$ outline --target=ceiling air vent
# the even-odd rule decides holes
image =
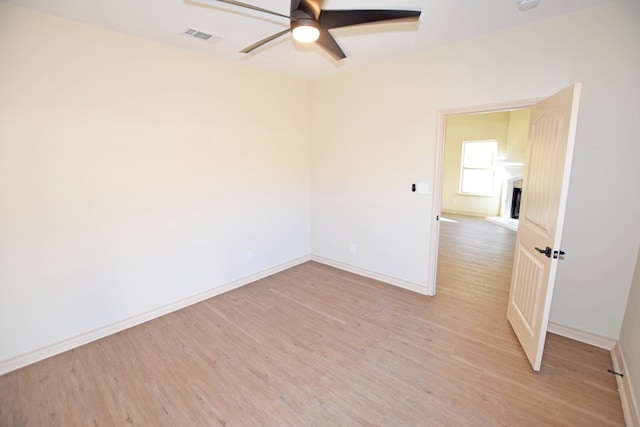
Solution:
[[[217,36],[200,31],[192,28],[189,28],[182,33],[185,35],[191,37],[197,38],[210,43],[217,43],[222,40],[222,38]]]

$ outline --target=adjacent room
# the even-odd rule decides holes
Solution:
[[[370,8],[416,10],[398,22],[339,29],[338,18],[314,19],[322,34],[316,46],[292,40],[297,23],[288,11],[316,2],[248,2],[274,15],[219,1],[145,1],[0,0],[0,425],[521,425],[638,425],[640,388],[640,197],[640,130],[636,127],[640,84],[640,3],[635,0],[541,0],[529,10],[531,1],[372,1]],[[530,110],[503,106],[535,104],[576,83],[582,86],[573,149],[562,210],[561,259],[552,259],[554,284],[548,298],[541,369],[533,369],[507,317],[519,205],[526,182]],[[362,9],[365,2],[326,0],[322,9]]]
[[[517,231],[525,162],[527,153],[530,109],[525,108],[506,111],[448,116],[446,120],[443,177],[442,214],[460,214],[481,217],[491,222]]]

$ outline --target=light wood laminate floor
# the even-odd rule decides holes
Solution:
[[[457,223],[443,221],[437,297],[427,297],[313,262],[306,263],[244,287],[0,377],[0,426],[34,425],[85,426],[93,425],[186,426],[534,426],[619,426],[624,424],[615,378],[606,371],[612,366],[609,352],[550,334],[541,372],[533,373],[509,326],[505,314],[515,233],[479,219],[456,217]]]

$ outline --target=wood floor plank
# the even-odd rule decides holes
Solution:
[[[311,261],[235,290],[0,377],[0,426],[43,425],[74,426],[96,425],[181,426],[500,426],[616,426],[625,425],[615,380],[607,371],[612,366],[609,352],[549,334],[541,371],[533,373],[505,317],[515,233],[476,218],[453,217],[454,222],[442,222],[437,297],[428,297]]]

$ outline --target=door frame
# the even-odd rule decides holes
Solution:
[[[488,113],[530,108],[545,98],[536,98],[534,99],[526,99],[493,104],[487,104],[439,110],[437,114],[436,133],[436,150],[434,160],[434,171],[432,199],[432,209],[431,216],[432,230],[430,240],[430,252],[429,269],[431,276],[428,281],[429,285],[427,290],[427,294],[432,296],[436,295],[437,288],[436,284],[438,263],[439,242],[440,230],[440,221],[442,201],[442,195],[444,180],[444,158],[446,134],[446,122],[448,117],[458,115]]]

